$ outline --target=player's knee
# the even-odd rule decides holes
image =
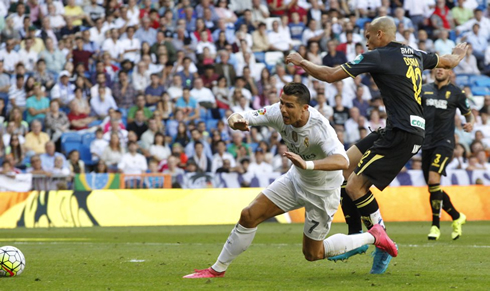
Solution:
[[[303,252],[304,256],[307,261],[313,261],[320,260],[324,258],[324,255],[321,253],[303,248]]]
[[[240,216],[240,224],[245,227],[250,228],[256,227],[256,219],[255,219],[251,210],[249,207],[247,207],[243,209]]]

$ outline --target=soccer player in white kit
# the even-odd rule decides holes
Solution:
[[[280,102],[259,110],[232,114],[228,120],[229,126],[236,130],[248,131],[250,126],[271,126],[280,133],[288,148],[288,152],[284,154],[293,164],[288,172],[280,177],[255,198],[249,206],[242,210],[239,222],[231,232],[215,264],[207,269],[197,270],[183,278],[204,278],[223,277],[228,267],[235,258],[249,247],[252,242],[259,224],[268,219],[291,210],[305,207],[305,218],[303,242],[303,254],[308,261],[314,261],[341,254],[367,244],[374,244],[396,257],[397,248],[380,225],[376,225],[366,233],[350,236],[342,234],[336,234],[325,239],[330,229],[331,222],[340,202],[340,187],[343,181],[342,170],[349,166],[349,161],[343,146],[326,118],[315,109],[309,106],[310,96],[308,88],[303,83],[290,83],[284,86]]]

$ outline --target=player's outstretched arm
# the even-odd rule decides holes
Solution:
[[[283,155],[288,158],[293,164],[301,169],[318,170],[328,171],[339,170],[346,170],[349,165],[349,161],[343,156],[339,154],[334,154],[323,159],[312,161],[305,161],[298,155],[294,153],[288,151]]]
[[[452,54],[447,54],[439,57],[439,62],[436,68],[452,69],[457,66],[460,62],[465,56],[467,52],[468,48],[468,43],[464,42],[459,44],[454,48],[453,49]]]
[[[296,52],[289,54],[286,58],[286,64],[293,64],[302,67],[308,74],[317,79],[323,81],[330,83],[338,81],[346,78],[350,76],[339,66],[335,67],[320,66],[313,63],[305,59],[299,54]]]
[[[233,113],[228,119],[228,123],[230,127],[231,128],[235,130],[248,131],[250,130],[249,127],[248,121],[244,119],[244,117],[238,113]]]

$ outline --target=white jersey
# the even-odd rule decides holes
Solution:
[[[309,107],[310,116],[306,124],[299,128],[284,124],[280,108],[280,104],[277,103],[255,111],[248,111],[240,114],[253,126],[270,126],[277,130],[281,135],[287,146],[289,151],[299,155],[306,161],[319,160],[338,153],[348,159],[347,155],[343,146],[327,119],[314,108]],[[320,190],[325,190],[336,189],[340,187],[343,181],[342,170],[326,171],[317,170],[315,171],[301,169],[293,165],[289,171],[303,189]]]

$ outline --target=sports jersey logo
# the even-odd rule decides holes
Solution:
[[[426,106],[432,106],[441,109],[447,109],[447,102],[449,101],[445,100],[431,99],[426,99]]]
[[[450,90],[449,92],[448,90],[445,94],[445,98],[448,99],[449,99],[449,98],[451,94]]]
[[[356,57],[356,58],[349,63],[353,64],[359,64],[363,59],[363,55],[361,54],[357,56]]]
[[[309,147],[309,140],[307,136],[304,140],[304,143],[306,147]]]
[[[266,113],[266,109],[264,108],[257,110],[257,113],[260,115],[265,115]]]
[[[292,137],[294,141],[295,142],[299,141],[298,140],[297,132],[293,131],[292,133]]]
[[[417,127],[425,130],[425,119],[419,116],[410,115],[410,125],[414,127]]]

